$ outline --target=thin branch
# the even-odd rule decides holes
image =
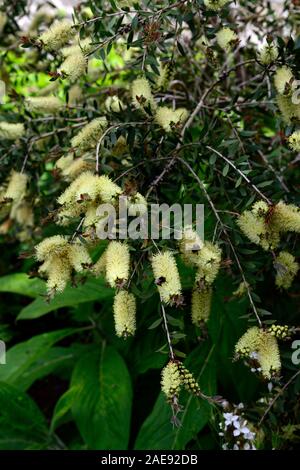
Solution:
[[[277,400],[288,387],[300,374],[300,370],[298,370],[289,380],[277,394],[272,400],[264,413],[258,424],[258,427],[260,427],[262,423],[273,406]]]
[[[253,183],[252,183],[250,179],[238,168],[235,165],[232,161],[223,155],[218,151],[210,146],[206,146],[206,148],[212,151],[225,161],[229,165],[246,181],[249,186],[251,186],[254,191],[265,201],[270,205],[273,203],[257,188],[257,186]]]

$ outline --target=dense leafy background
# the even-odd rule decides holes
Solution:
[[[283,132],[289,132],[279,115],[271,85],[273,70],[266,70],[254,61],[256,45],[241,48],[234,58],[234,62],[253,60],[240,71],[228,74],[228,67],[222,68],[225,57],[219,52],[217,64],[211,63],[195,43],[203,34],[212,39],[221,21],[231,23],[241,31],[247,26],[247,17],[256,14],[255,2],[241,2],[240,19],[230,18],[227,8],[219,18],[204,11],[202,0],[162,13],[159,25],[159,39],[145,47],[137,17],[133,17],[130,32],[123,35],[129,46],[141,47],[128,66],[114,44],[114,36],[120,28],[119,17],[109,17],[81,28],[82,36],[93,34],[95,43],[106,42],[94,55],[101,74],[95,82],[88,75],[80,82],[86,97],[84,107],[63,110],[58,118],[48,122],[38,121],[23,108],[24,97],[35,87],[41,88],[49,83],[48,71],[56,68],[56,56],[51,60],[41,51],[42,71],[36,71],[36,58],[30,58],[30,50],[19,47],[21,33],[14,19],[26,13],[26,2],[3,2],[9,19],[1,38],[1,79],[6,82],[8,99],[0,110],[2,120],[21,120],[26,122],[29,137],[19,144],[0,142],[1,176],[4,182],[12,167],[20,169],[32,138],[53,131],[41,144],[32,146],[27,168],[31,175],[31,202],[36,205],[36,226],[29,241],[21,243],[17,240],[18,228],[2,236],[0,267],[0,337],[8,346],[6,365],[0,367],[0,449],[218,449],[221,445],[219,433],[220,409],[201,399],[182,393],[181,427],[175,428],[170,424],[171,410],[160,390],[160,373],[168,358],[157,293],[146,257],[151,245],[142,247],[145,261],[137,267],[132,289],[138,300],[137,335],[125,342],[115,336],[112,312],[113,292],[102,279],[87,277],[46,303],[44,281],[27,275],[36,268],[33,258],[19,257],[24,252],[32,252],[34,245],[44,237],[56,233],[57,229],[51,221],[43,222],[56,207],[56,198],[66,185],[54,171],[54,160],[68,150],[73,128],[58,132],[69,118],[91,118],[101,115],[107,92],[119,87],[121,97],[128,101],[128,84],[140,74],[144,49],[147,77],[153,80],[157,71],[156,53],[169,57],[173,53],[178,104],[186,106],[191,113],[206,90],[216,81],[205,106],[187,132],[180,155],[204,183],[229,233],[252,291],[261,319],[297,326],[299,315],[299,278],[287,294],[275,290],[272,257],[247,241],[235,225],[235,217],[257,199],[257,194],[234,169],[207,146],[211,146],[228,159],[274,202],[283,198],[292,203],[299,203],[299,160],[287,147]],[[249,420],[257,425],[269,402],[298,369],[290,361],[291,351],[289,342],[281,347],[283,371],[281,380],[271,390],[242,364],[232,361],[235,342],[255,320],[247,298],[237,299],[232,294],[242,280],[231,250],[195,177],[178,160],[151,194],[152,202],[205,203],[205,238],[218,240],[224,250],[222,270],[215,285],[212,310],[206,332],[194,328],[190,321],[190,294],[193,283],[193,272],[181,263],[179,268],[187,304],[181,309],[169,308],[167,314],[176,353],[194,374],[205,394],[223,396],[231,403],[245,403]],[[110,150],[118,137],[124,134],[129,148],[131,176],[143,193],[165,168],[164,158],[176,149],[178,136],[169,136],[161,142],[161,130],[154,126],[128,126],[112,131],[104,146],[101,162],[102,171],[121,177],[125,167],[120,158],[112,156]],[[299,442],[299,404],[300,376],[277,399],[262,425],[257,428],[262,448],[292,448]],[[253,22],[260,35],[272,34],[279,43],[281,64],[287,62],[298,73],[300,44],[292,2],[286,2],[291,14],[289,19],[276,19],[268,1],[262,24],[259,17]],[[115,11],[114,2],[86,1],[94,16],[100,16],[105,2],[108,11]],[[138,117],[131,107],[121,116],[111,116],[112,122],[134,122]],[[59,95],[66,100],[69,84],[64,80],[59,87]],[[287,237],[286,243],[297,256],[297,238]],[[193,33],[191,41],[186,43],[180,33],[186,28]],[[132,243],[134,263],[139,261],[139,246]],[[101,242],[93,254],[94,260],[103,248]],[[193,12],[202,10],[201,21]],[[135,31],[139,39],[134,39],[131,31]],[[78,9],[76,15],[83,20]],[[282,31],[287,24],[288,33]]]

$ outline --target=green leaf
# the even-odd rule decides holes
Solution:
[[[226,177],[229,171],[229,164],[226,164],[223,169],[222,173],[224,177]]]
[[[56,347],[52,347],[39,357],[28,369],[20,378],[20,388],[23,390],[27,390],[35,381],[40,379],[53,373],[72,368],[76,357],[74,353],[70,348]]]
[[[26,394],[9,384],[0,382],[0,449],[15,449],[27,449],[36,447],[39,442],[43,448],[48,436],[48,430],[45,418],[40,410],[33,400]]]
[[[74,370],[71,383],[71,388],[76,388],[75,397],[72,407],[72,413],[80,433],[90,449],[97,450],[123,450],[127,448],[129,438],[132,392],[130,378],[125,362],[116,350],[103,344],[101,351],[96,351],[85,356],[78,362]]]
[[[51,432],[53,432],[56,428],[62,424],[67,421],[66,416],[70,413],[71,409],[77,398],[78,391],[80,390],[76,387],[72,387],[66,391],[59,399],[56,404],[51,422]]]
[[[111,298],[113,295],[113,290],[105,285],[104,280],[91,278],[84,284],[75,287],[67,286],[65,290],[60,294],[58,294],[48,303],[45,298],[37,298],[30,304],[21,310],[21,311],[17,318],[20,319],[33,319],[38,318],[50,312],[58,309],[64,307],[77,305],[81,303]]]
[[[183,407],[183,412],[178,416],[181,422],[181,426],[174,428],[171,423],[172,414],[170,405],[166,402],[166,398],[161,392],[158,398],[151,413],[146,419],[141,428],[135,444],[135,449],[140,450],[183,450],[188,442],[196,436],[207,423],[210,415],[210,405],[205,401],[189,394],[185,393],[180,396],[180,403]],[[195,377],[204,393],[211,395],[215,394],[216,386],[216,367],[214,359],[214,346],[207,345],[207,343],[197,347],[185,362],[186,367],[193,372]]]
[[[19,294],[26,296],[35,298],[46,293],[45,287],[45,283],[41,280],[37,278],[32,279],[28,277],[28,275],[24,273],[16,273],[1,277],[0,278],[0,292],[7,292]]]
[[[45,358],[47,352],[55,343],[68,336],[76,332],[81,331],[81,329],[72,329],[70,328],[42,334],[20,343],[8,350],[6,357],[6,363],[5,367],[0,367],[0,381],[15,385],[24,391],[37,378],[44,375],[41,370],[38,372],[36,368],[40,363],[43,367],[43,357]]]

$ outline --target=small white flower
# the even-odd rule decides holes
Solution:
[[[256,360],[258,359],[258,353],[255,351],[254,351],[250,353],[249,358]]]
[[[251,449],[250,444],[246,442],[244,445],[243,449],[246,450],[250,450]]]
[[[250,441],[254,440],[256,434],[253,432],[249,431],[249,432],[244,434],[244,438],[247,440],[251,440]]]
[[[239,446],[236,444],[234,444],[233,449],[234,450],[239,450]]]
[[[267,386],[268,387],[268,391],[271,392],[273,388],[273,386],[272,382],[269,382]]]

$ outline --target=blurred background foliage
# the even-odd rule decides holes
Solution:
[[[115,15],[86,25],[79,30],[83,38],[92,35],[95,45],[112,38],[91,58],[87,75],[79,80],[84,97],[81,105],[67,106],[52,121],[39,119],[24,108],[24,98],[49,85],[49,73],[56,70],[59,59],[33,47],[20,47],[31,34],[20,30],[18,19],[28,15],[27,1],[3,2],[0,8],[8,17],[0,38],[0,78],[6,83],[6,96],[0,108],[0,120],[26,123],[27,137],[18,142],[0,141],[1,180],[5,180],[12,168],[20,170],[30,144],[31,148],[27,169],[31,176],[30,202],[35,208],[35,226],[28,240],[19,241],[20,227],[11,226],[1,234],[0,283],[0,338],[7,344],[6,365],[0,365],[0,449],[219,449],[222,443],[219,434],[220,409],[199,398],[182,393],[181,426],[175,428],[170,424],[171,410],[160,390],[160,372],[169,359],[158,297],[146,256],[151,247],[146,244],[143,248],[145,262],[139,264],[138,244],[131,244],[136,272],[131,288],[138,300],[136,336],[125,341],[115,336],[112,312],[113,292],[102,279],[82,278],[49,302],[45,302],[45,282],[34,276],[37,267],[32,256],[34,245],[44,237],[57,233],[57,228],[51,220],[58,196],[66,185],[55,169],[55,160],[68,151],[73,119],[90,119],[102,114],[105,99],[117,89],[120,97],[126,102],[130,82],[140,74],[143,60],[147,77],[152,81],[157,73],[156,54],[172,59],[178,85],[169,93],[192,112],[204,91],[219,77],[223,77],[214,89],[197,119],[187,131],[184,143],[189,144],[180,154],[204,183],[230,235],[263,322],[297,326],[299,315],[299,276],[289,291],[281,292],[275,287],[272,257],[245,239],[236,226],[235,217],[257,200],[257,195],[229,165],[206,147],[211,146],[232,161],[273,203],[282,199],[299,204],[299,160],[287,147],[284,134],[289,132],[277,111],[274,93],[271,89],[272,71],[263,69],[254,61],[232,75],[227,73],[230,63],[254,59],[257,46],[250,33],[250,47],[242,46],[225,70],[220,53],[215,64],[197,43],[202,34],[212,39],[221,21],[241,29],[248,25],[246,13],[252,17],[252,26],[258,35],[272,34],[278,41],[281,62],[292,64],[298,74],[300,42],[296,2],[285,2],[289,17],[284,16],[277,21],[269,2],[262,2],[267,10],[261,23],[255,2],[240,1],[240,10],[230,19],[227,8],[217,20],[210,12],[202,13],[206,22],[198,21],[195,9],[203,9],[203,1],[191,2],[190,8],[178,7],[161,16],[156,40],[145,45],[139,24],[133,24],[137,39],[130,34],[124,34],[124,43],[115,42],[114,35],[121,28]],[[182,309],[168,308],[167,315],[176,354],[194,374],[203,392],[209,395],[220,395],[233,404],[244,403],[247,417],[256,428],[259,448],[287,449],[296,447],[300,439],[299,376],[280,393],[299,368],[291,362],[291,343],[281,345],[282,377],[270,387],[240,362],[233,362],[234,344],[255,320],[246,296],[240,299],[233,295],[242,279],[231,250],[193,174],[177,163],[151,192],[152,202],[205,203],[205,238],[219,242],[223,251],[222,271],[215,284],[212,309],[206,330],[195,329],[190,320],[190,297],[193,284],[193,271],[180,262],[179,267],[186,302]],[[106,140],[101,158],[101,170],[139,188],[144,194],[165,167],[165,162],[158,160],[175,150],[179,137],[171,134],[161,144],[161,131],[154,127],[129,125],[112,131]],[[115,10],[117,2],[87,1],[75,10],[76,22],[84,22],[86,11],[93,17]],[[121,135],[126,138],[127,149],[122,158],[111,153],[112,146]],[[111,116],[112,122],[135,122],[137,113],[129,107],[124,114]],[[70,86],[67,80],[60,80],[56,95],[68,102]],[[299,258],[298,237],[288,235],[286,243]],[[105,249],[105,242],[101,242],[92,251],[93,261]],[[122,173],[131,167],[130,182]],[[260,425],[260,420],[274,399],[274,403]],[[175,34],[169,25],[178,24]],[[48,132],[49,136],[31,140]],[[67,125],[67,131],[56,132]]]

